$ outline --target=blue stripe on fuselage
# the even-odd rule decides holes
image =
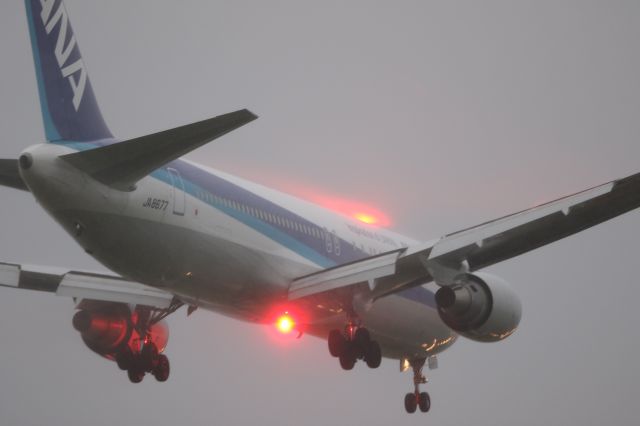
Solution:
[[[326,268],[336,265],[334,261],[318,251],[315,247],[306,244],[290,232],[284,232],[283,227],[262,220],[241,210],[226,205],[212,197],[199,197],[198,194],[204,192],[237,202],[255,209],[262,208],[266,213],[266,206],[258,207],[261,203],[250,199],[252,194],[256,199],[261,199],[258,196],[212,174],[207,173],[210,183],[202,179],[192,180],[185,175],[190,170],[183,166],[195,167],[178,160],[167,165],[167,167],[174,168],[180,172],[183,179],[185,192],[196,198],[202,202],[228,215],[292,251],[322,267]],[[174,184],[165,167],[152,172],[151,176],[170,185]],[[324,244],[323,240],[316,238],[316,246]],[[273,208],[274,214],[279,214],[281,218],[285,215],[282,212],[278,213]]]
[[[167,168],[177,169],[183,179],[185,192],[204,203],[224,213],[317,265],[323,268],[327,268],[369,257],[369,254],[306,219],[260,196],[214,174],[181,160],[176,160],[154,171],[150,176],[171,186],[173,184]],[[264,221],[239,209],[228,206],[218,201],[215,196],[234,201],[239,204],[267,213],[320,232],[321,239],[302,231]],[[401,297],[434,308],[436,307],[434,294],[431,290],[418,286],[396,293]],[[109,139],[89,143],[85,142],[61,142],[58,144],[80,151],[108,145],[118,141]],[[337,256],[334,251],[327,253],[327,237],[331,239],[332,247],[338,241],[341,253]],[[203,197],[199,195],[204,192],[212,195],[212,197]]]
[[[254,227],[257,231],[270,234],[268,236],[288,248],[325,268],[358,260],[370,256],[366,252],[356,247],[351,243],[339,238],[333,230],[323,228],[305,218],[277,204],[205,170],[180,160],[176,160],[166,167],[172,167],[179,171],[184,180],[209,194],[237,202],[241,205],[272,216],[278,220],[266,222],[258,218],[243,213],[241,209],[230,208],[225,212],[249,226],[253,223],[259,227]],[[203,201],[216,208],[221,207],[205,198]],[[245,219],[250,216],[256,220],[249,223]],[[197,192],[191,192],[190,195],[199,198]],[[309,258],[309,250],[316,254]],[[322,262],[316,262],[319,255]],[[288,245],[295,241],[295,246]]]

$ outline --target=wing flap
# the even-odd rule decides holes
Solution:
[[[85,299],[147,306],[162,309],[166,309],[170,307],[174,297],[171,293],[135,282],[124,279],[115,275],[78,271],[71,271],[59,268],[7,263],[0,263],[0,286],[54,293],[59,296],[71,297],[77,299]]]
[[[429,259],[440,259],[448,263],[467,262],[470,271],[480,269],[519,255],[574,234],[640,207],[640,173],[631,176],[519,213],[444,237],[433,248]]]
[[[451,252],[460,248],[474,244],[481,246],[494,236],[503,234],[508,231],[543,218],[560,213],[564,216],[568,215],[571,208],[596,197],[609,193],[614,186],[612,182],[548,203],[477,226],[445,236],[434,247],[431,253],[431,257],[437,257],[444,253]]]
[[[375,280],[392,275],[396,272],[396,262],[399,255],[400,251],[394,251],[388,253],[379,255],[355,262],[328,269],[306,276],[299,278],[292,282],[289,291],[289,299],[293,300],[312,295],[365,282],[371,283],[369,286],[374,287]]]
[[[64,296],[81,299],[87,299],[147,306],[163,309],[169,308],[173,299],[171,294],[160,290],[137,283],[117,278],[113,278],[102,276],[84,274],[71,272],[65,275],[60,284],[56,292],[57,296]]]
[[[134,187],[135,183],[160,167],[209,142],[256,119],[257,116],[248,110],[244,109],[202,121],[161,132],[85,151],[64,155],[60,157],[100,182],[115,189],[129,191]]]
[[[17,288],[20,283],[20,268],[18,265],[6,264],[0,264],[0,285],[5,286]]]

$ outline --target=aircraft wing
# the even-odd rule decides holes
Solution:
[[[437,284],[445,286],[451,283],[454,277],[463,272],[472,272],[522,254],[571,235],[640,207],[640,173],[614,181],[532,208],[457,232],[420,246],[402,249],[325,270],[294,280],[290,285],[289,299],[294,300],[322,293],[343,290],[349,287],[368,284],[372,299],[435,280]]]
[[[30,191],[26,185],[20,176],[19,171],[18,160],[12,159],[0,159],[0,185],[6,186],[25,191]]]
[[[49,292],[61,296],[65,296],[80,300],[94,300],[146,306],[161,309],[168,309],[174,300],[174,296],[170,293],[135,282],[126,280],[115,275],[67,270],[49,267],[23,265],[10,263],[0,263],[0,286]]]

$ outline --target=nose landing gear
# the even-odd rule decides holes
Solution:
[[[328,345],[330,354],[335,357],[339,358],[341,367],[345,370],[351,370],[358,359],[364,360],[368,367],[373,368],[379,367],[381,360],[381,350],[379,344],[375,341],[371,339],[369,331],[363,327],[359,327],[350,322],[345,328],[344,333],[337,329],[331,330],[328,339]]]
[[[418,407],[421,412],[428,412],[431,406],[430,395],[426,392],[420,392],[420,384],[427,384],[427,378],[421,373],[426,360],[423,358],[421,359],[417,359],[410,362],[413,371],[414,393],[406,393],[404,400],[405,410],[409,413],[415,413]]]

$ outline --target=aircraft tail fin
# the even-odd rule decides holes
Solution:
[[[49,142],[84,142],[113,138],[105,123],[97,103],[63,0],[25,0],[26,11],[37,78],[41,109],[43,118],[46,138]]]

